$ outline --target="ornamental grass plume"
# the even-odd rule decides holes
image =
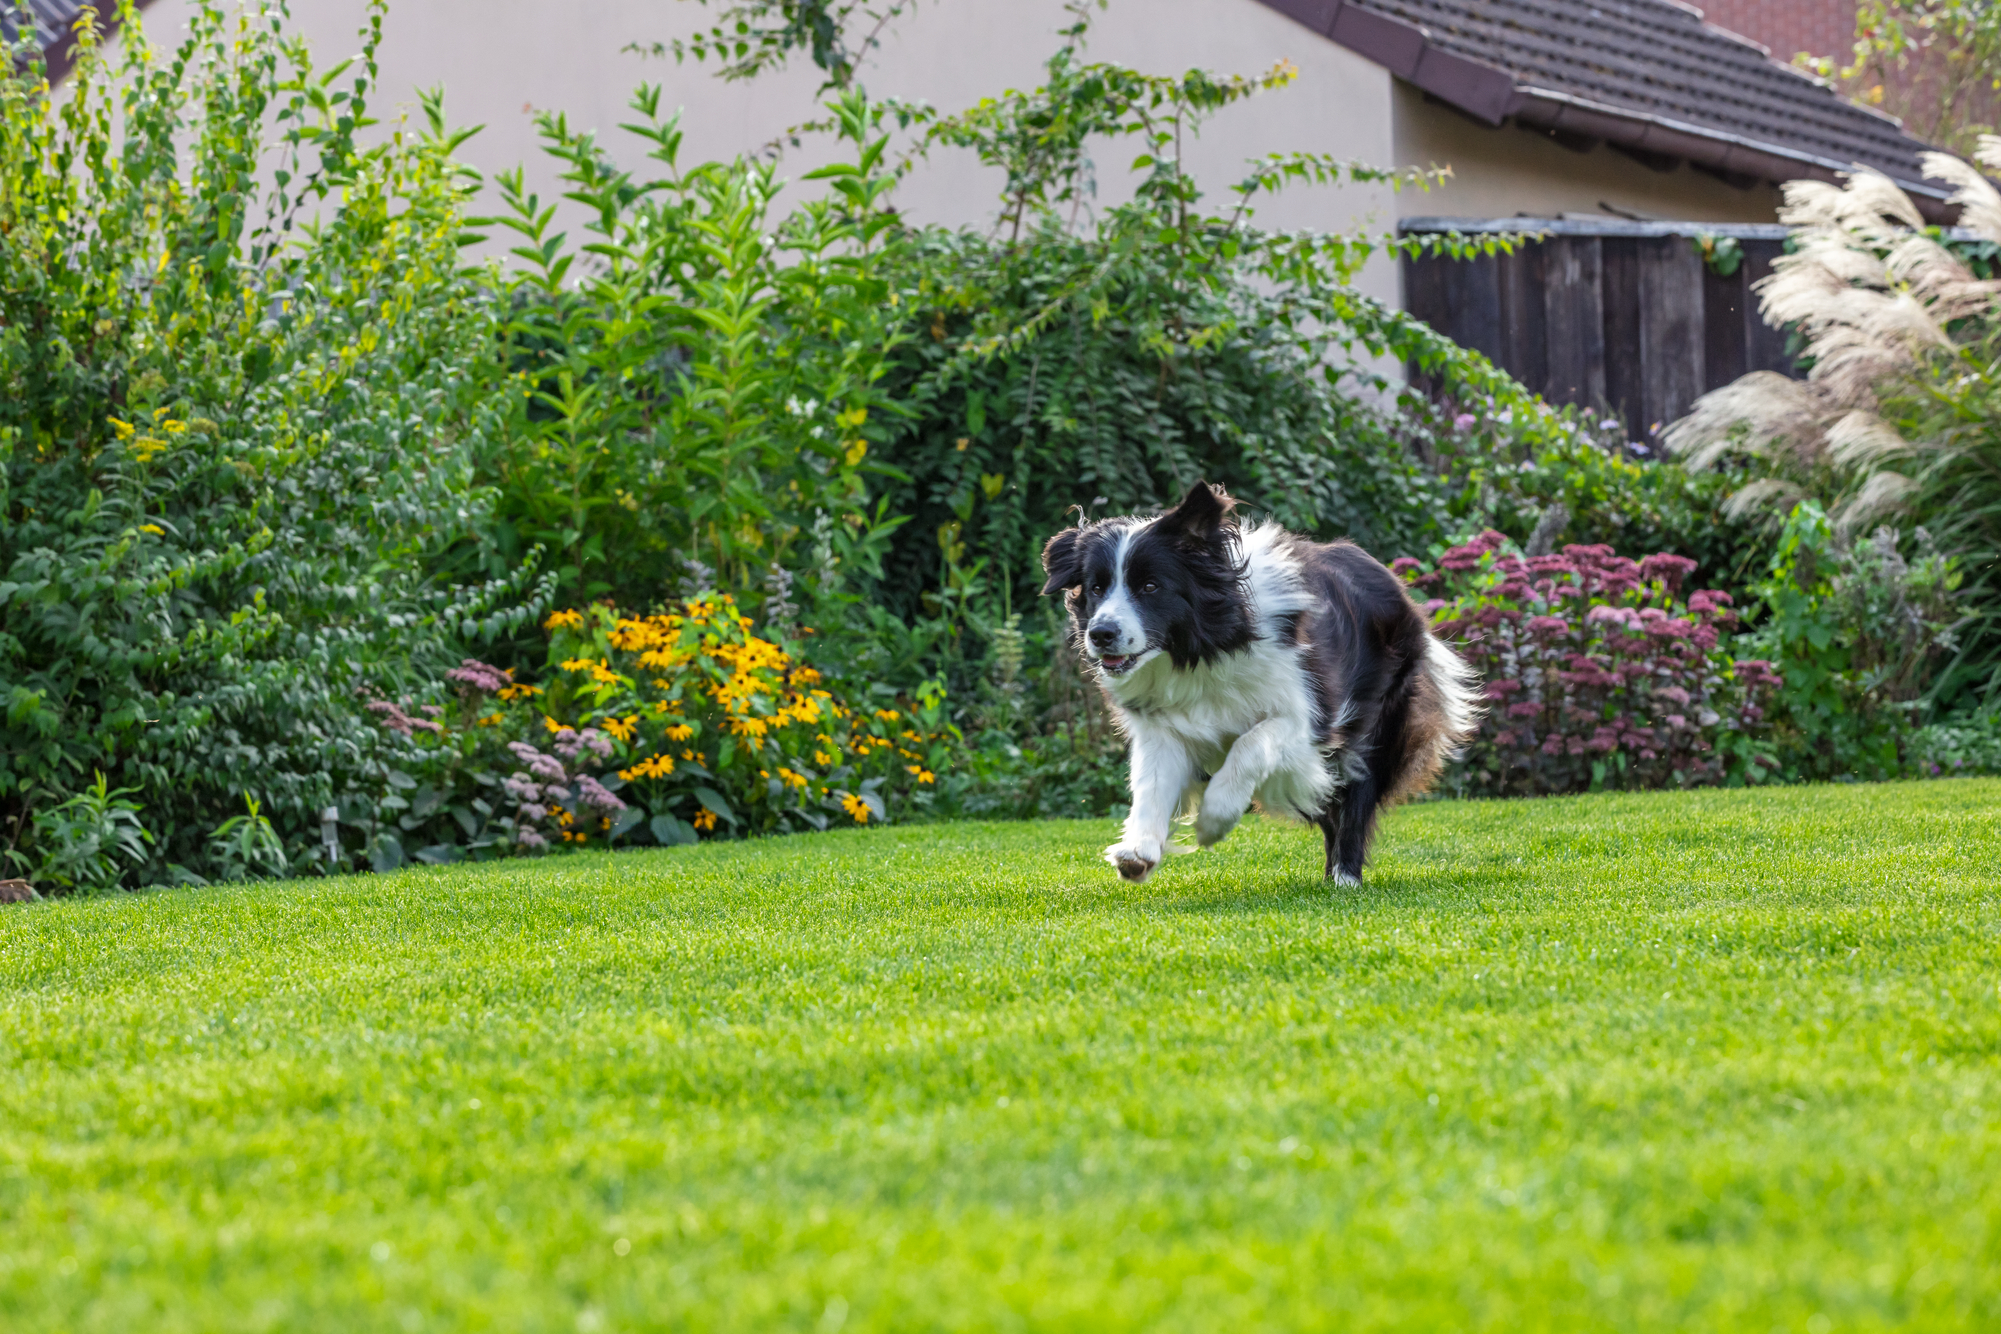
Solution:
[[[1944,538],[1970,537],[1990,552],[2001,546],[2001,407],[1992,373],[2001,341],[2001,281],[1981,277],[1926,225],[1907,195],[1881,173],[1859,168],[1841,186],[1801,180],[1785,185],[1782,220],[1793,228],[1794,252],[1775,260],[1772,275],[1757,284],[1767,324],[1796,327],[1806,339],[1807,378],[1798,381],[1773,372],[1755,372],[1705,396],[1667,432],[1667,446],[1697,470],[1732,463],[1750,475],[1728,504],[1733,517],[1764,511],[1788,512],[1802,499],[1820,499],[1845,540],[1892,511],[1913,511]],[[1926,175],[1953,185],[1962,228],[2001,246],[2001,193],[1973,166],[1946,153],[1928,153],[1923,158]],[[1981,138],[1977,161],[2001,172],[2001,136]]]

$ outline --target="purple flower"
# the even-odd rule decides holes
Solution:
[[[1454,417],[1452,424],[1455,430],[1464,432],[1472,428],[1477,418],[1472,413],[1462,413]]]
[[[460,666],[446,672],[445,677],[447,681],[467,687],[474,693],[496,694],[511,684],[510,676],[501,670],[473,659],[463,659]]]
[[[534,777],[549,783],[561,783],[567,780],[567,774],[562,764],[554,758],[542,752],[525,742],[516,741],[508,743],[510,751],[525,764]]]
[[[368,711],[377,715],[385,726],[405,736],[411,736],[414,731],[421,730],[437,735],[443,735],[445,730],[442,725],[430,719],[409,716],[396,702],[382,700],[368,701],[364,707]]]
[[[539,850],[548,847],[548,841],[542,834],[535,830],[524,826],[516,830],[516,841],[520,846],[533,850]]]
[[[530,779],[530,775],[518,772],[503,780],[502,785],[503,791],[509,799],[517,802],[530,803],[539,801],[542,796],[541,787]]]
[[[619,813],[626,809],[626,803],[603,787],[596,778],[586,775],[577,778],[577,798],[581,804],[594,808],[607,815]]]

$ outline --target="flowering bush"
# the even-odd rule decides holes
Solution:
[[[551,615],[552,659],[562,674],[550,688],[546,705],[610,736],[621,765],[618,775],[651,811],[655,837],[666,843],[728,827],[735,832],[779,832],[888,819],[892,799],[923,800],[959,736],[944,717],[942,687],[921,688],[913,705],[902,707],[838,696],[818,672],[777,643],[751,634],[752,623],[725,594],[686,601],[680,612],[633,618],[601,605]]]
[[[1601,545],[1567,547],[1559,554],[1526,558],[1498,532],[1489,531],[1429,562],[1404,557],[1393,567],[1423,594],[1438,634],[1453,642],[1486,681],[1487,715],[1455,779],[1462,792],[1501,795],[1753,782],[1771,766],[1765,700],[1779,677],[1763,660],[1734,661],[1721,642],[1735,618],[1728,594],[1701,590],[1680,601],[1680,585],[1694,561],[1667,553],[1632,561]]]
[[[919,688],[915,701],[853,699],[779,643],[758,637],[731,597],[714,594],[682,603],[681,611],[631,618],[601,604],[548,617],[550,677],[546,686],[517,681],[513,673],[470,659],[445,675],[456,699],[452,706],[377,700],[364,706],[423,757],[390,780],[402,790],[379,803],[391,816],[372,825],[360,812],[369,864],[385,870],[409,860],[442,862],[620,842],[671,845],[730,834],[777,833],[886,821],[897,807],[928,811],[961,734],[946,721],[942,687]]]

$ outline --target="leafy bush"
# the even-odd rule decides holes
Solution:
[[[1767,613],[1748,641],[1780,664],[1785,684],[1778,703],[1778,742],[1788,777],[1808,779],[1896,777],[1914,765],[1907,752],[1928,710],[1928,696],[1938,671],[1953,655],[1962,625],[1958,560],[1941,553],[1928,531],[1918,529],[1911,559],[1900,554],[1898,533],[1882,527],[1866,541],[1846,542],[1817,502],[1797,505],[1785,526],[1767,579],[1755,589]]]
[[[1916,777],[1948,777],[2001,774],[2001,717],[1992,712],[1977,712],[1957,716],[1919,728],[1911,735],[1905,749],[1907,769]]]
[[[526,192],[518,169],[499,178],[505,212],[482,222],[517,233],[516,266],[490,275],[512,314],[501,330],[515,383],[499,444],[479,462],[498,499],[493,521],[474,557],[488,575],[503,575],[538,543],[554,553],[560,589],[572,599],[609,596],[625,605],[647,605],[690,581],[690,559],[729,592],[755,595],[771,568],[847,562],[871,569],[883,511],[869,511],[870,444],[890,409],[879,382],[903,325],[880,270],[895,217],[880,202],[892,179],[882,165],[881,109],[852,93],[830,107],[857,160],[810,174],[831,183],[831,192],[774,218],[775,165],[749,159],[681,167],[678,117],[660,115],[660,88],[643,86],[631,103],[638,118],[625,128],[647,146],[652,176],[620,171],[592,137],[555,114],[537,118],[546,151],[566,166],[567,196],[594,210],[583,245],[551,230],[554,210]]]
[[[141,808],[126,798],[134,789],[109,790],[104,774],[98,771],[92,784],[60,804],[35,814],[32,847],[37,857],[9,853],[20,869],[32,872],[32,878],[70,890],[84,892],[115,888],[126,873],[146,860],[152,837],[140,821]]]
[[[1772,541],[1768,526],[1755,517],[1732,515],[1726,506],[1737,477],[1722,469],[1691,470],[1670,459],[1656,458],[1648,445],[1628,439],[1621,421],[1570,407],[1527,414],[1507,400],[1471,399],[1407,403],[1405,409],[1412,448],[1447,481],[1451,514],[1460,522],[1499,530],[1533,554],[1545,554],[1566,544],[1611,546],[1615,549],[1673,552],[1696,561],[1688,581],[1744,595],[1766,570]]]
[[[36,63],[0,72],[0,773],[0,840],[37,865],[66,856],[44,813],[64,808],[93,770],[136,797],[153,840],[127,882],[223,873],[216,827],[252,793],[293,865],[312,864],[321,809],[384,795],[395,756],[358,705],[358,688],[390,689],[455,659],[453,640],[498,635],[523,618],[521,570],[487,589],[434,586],[426,565],[481,506],[468,481],[474,446],[493,426],[479,387],[492,382],[492,320],[457,258],[462,182],[434,102],[428,127],[361,148],[382,9],[374,5],[353,75],[315,73],[304,48],[263,22],[240,27],[218,2],[202,4],[181,47],[166,58],[146,44],[128,3],[122,67],[110,68],[88,9],[66,97],[49,97]],[[268,188],[252,167],[272,163]]]
[[[1042,86],[994,98],[926,125],[921,151],[968,150],[1006,175],[997,230],[929,228],[909,238],[889,269],[915,335],[900,347],[888,384],[908,403],[884,452],[898,474],[887,492],[891,512],[912,520],[895,534],[883,593],[902,614],[970,614],[983,633],[1040,586],[1036,556],[1048,533],[1068,523],[1073,504],[1115,513],[1156,508],[1204,477],[1299,532],[1350,536],[1378,550],[1411,549],[1444,537],[1445,487],[1406,445],[1395,386],[1365,367],[1379,355],[1422,363],[1442,382],[1542,413],[1534,399],[1480,358],[1356,292],[1351,280],[1372,256],[1430,247],[1456,254],[1511,245],[1511,239],[1279,233],[1256,226],[1257,204],[1292,183],[1429,187],[1429,174],[1392,172],[1319,154],[1281,154],[1255,160],[1219,200],[1189,173],[1182,152],[1209,119],[1245,99],[1282,90],[1297,74],[1285,63],[1258,77],[1156,76],[1084,57],[1081,21],[1047,64]],[[1136,156],[1131,200],[1097,212],[1092,154],[1107,143]]]
[[[1447,784],[1464,794],[1531,795],[1616,788],[1675,787],[1758,782],[1771,764],[1765,705],[1777,678],[1767,662],[1733,660],[1722,637],[1735,618],[1727,593],[1698,591],[1681,600],[1680,584],[1695,562],[1669,553],[1634,562],[1602,546],[1569,545],[1561,553],[1526,558],[1501,534],[1491,530],[1428,561],[1401,557],[1393,567],[1424,595],[1437,632],[1455,644],[1485,680],[1488,709],[1479,733]]]

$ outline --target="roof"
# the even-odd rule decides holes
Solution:
[[[1573,148],[1606,142],[1663,169],[1684,161],[1738,183],[1833,177],[1863,164],[1893,178],[1934,221],[1943,220],[1948,189],[1924,179],[1919,156],[1931,146],[1904,133],[1895,119],[1847,101],[1825,82],[1771,59],[1767,48],[1703,21],[1701,10],[1669,0],[1260,0],[1490,126],[1510,122],[1551,134]]]
[[[43,52],[47,75],[51,83],[60,81],[72,66],[75,52],[74,25],[86,8],[98,10],[106,29],[116,25],[116,0],[27,0],[29,23],[34,40]],[[10,46],[20,40],[21,30],[16,0],[0,0],[0,41]],[[143,10],[153,0],[136,0],[136,7]]]

